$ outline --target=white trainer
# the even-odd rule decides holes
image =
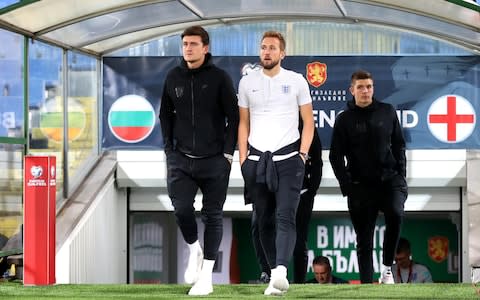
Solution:
[[[184,279],[187,284],[192,284],[196,283],[199,277],[199,274],[201,270],[203,261],[203,252],[201,248],[200,247],[195,251],[190,253],[188,262],[186,270],[185,269]]]
[[[188,295],[193,296],[203,296],[211,294],[213,291],[213,286],[211,278],[209,279],[202,276],[200,276],[200,278],[195,283],[190,290],[189,289]]]
[[[379,283],[382,284],[395,284],[394,278],[392,273],[391,270],[384,270],[382,273],[380,278],[379,279]]]
[[[287,291],[289,287],[289,283],[287,277],[287,269],[283,266],[277,266],[277,268],[271,270],[271,276],[270,281],[272,285],[272,287],[279,290],[283,292]]]
[[[284,294],[282,291],[273,287],[272,284],[269,284],[267,288],[264,292],[264,295],[269,296],[280,296]]]

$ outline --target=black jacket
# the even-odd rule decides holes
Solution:
[[[164,85],[159,117],[163,135],[165,151],[168,155],[169,151],[175,149],[183,153],[201,157],[206,157],[224,153],[233,155],[237,140],[237,131],[239,119],[238,102],[231,78],[226,72],[213,64],[210,53],[208,53],[202,66],[196,69],[188,69],[186,62],[182,59],[180,66],[174,68],[168,73]]]
[[[394,107],[389,104],[380,102],[374,99],[371,105],[364,108],[356,107],[354,99],[347,103],[347,109],[336,117],[331,144],[329,158],[334,172],[339,182],[343,195],[347,196],[353,182],[370,183],[377,183],[392,179],[395,175],[399,174],[406,177],[405,140]],[[344,157],[348,161],[345,165]]]
[[[322,156],[322,146],[321,141],[315,128],[313,139],[308,154],[309,158],[305,164],[305,174],[302,189],[307,189],[304,196],[314,197],[316,194],[320,184],[322,176],[322,169],[323,165]]]

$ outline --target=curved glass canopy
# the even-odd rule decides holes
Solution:
[[[308,19],[335,23],[383,25],[424,34],[454,43],[480,53],[480,7],[472,1],[450,0],[424,0],[420,1],[402,0],[238,0],[104,0],[100,1],[96,0],[26,0],[20,1],[0,0],[0,27],[19,32],[38,39],[51,42],[69,48],[76,49],[99,56],[130,45],[143,42],[159,36],[178,32],[187,26],[195,24],[204,25],[223,24],[227,26],[241,22],[255,22],[269,20],[304,20]]]

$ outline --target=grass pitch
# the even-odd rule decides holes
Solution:
[[[480,300],[478,289],[470,284],[423,284],[371,285],[316,285],[310,284],[304,285],[292,284],[286,294],[279,297],[262,295],[266,285],[237,284],[227,285],[214,285],[214,293],[208,296],[200,297],[187,296],[190,287],[186,285],[168,284],[152,285],[94,285],[86,284],[42,286],[30,286],[24,287],[21,283],[9,282],[2,282],[0,286],[0,299],[67,299],[71,300],[78,299],[190,299],[194,298],[219,299],[262,299],[274,298],[297,299],[333,299],[337,300],[348,299],[397,299],[401,300],[418,299],[455,299],[469,299]]]

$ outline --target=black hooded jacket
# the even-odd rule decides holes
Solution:
[[[203,65],[196,69],[189,69],[186,62],[182,59],[182,63],[170,71],[167,76],[164,85],[159,117],[163,135],[165,151],[167,155],[171,150],[176,149],[182,153],[202,157],[207,157],[223,153],[232,154],[233,156],[237,140],[237,131],[239,120],[238,102],[231,78],[225,71],[215,66],[212,62],[211,54],[207,53]]]
[[[348,195],[352,183],[356,182],[367,183],[378,183],[391,179],[398,174],[405,177],[406,171],[405,140],[393,105],[373,100],[372,104],[364,108],[356,106],[354,100],[347,102],[347,109],[338,115],[335,122],[332,138],[329,157],[332,167],[340,185],[343,195]],[[345,164],[344,157],[348,163]]]
[[[308,159],[305,163],[305,172],[303,184],[301,190],[306,189],[306,196],[311,197],[315,197],[316,194],[321,182],[322,174],[323,163],[322,158],[322,144],[319,136],[316,129],[315,129],[312,142],[308,154]]]

